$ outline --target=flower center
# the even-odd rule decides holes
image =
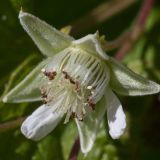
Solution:
[[[69,49],[58,54],[54,58],[51,64],[47,65],[42,71],[44,75],[44,79],[40,89],[44,103],[53,107],[55,107],[55,112],[59,112],[62,116],[66,113],[65,123],[67,123],[70,117],[76,118],[82,121],[85,115],[88,111],[94,110],[96,104],[102,97],[104,93],[104,89],[105,89],[108,82],[108,70],[101,60],[89,54],[84,54],[84,51],[79,49]]]

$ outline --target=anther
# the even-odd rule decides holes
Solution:
[[[78,91],[80,90],[80,85],[78,81],[76,81],[75,84],[75,90]]]
[[[49,78],[49,80],[53,80],[57,74],[56,71],[47,71],[44,69],[41,70],[45,76]]]
[[[40,89],[41,95],[41,97],[44,104],[47,104],[48,100],[47,90],[46,90],[42,85]]]
[[[44,98],[43,101],[44,104],[47,104],[47,98]]]
[[[77,118],[77,116],[75,112],[72,112],[71,117],[72,118]]]
[[[67,72],[63,70],[62,73],[64,74],[64,78],[67,79],[69,78],[69,76]]]
[[[75,84],[75,81],[71,78],[67,72],[63,70],[62,73],[64,74],[64,78],[67,79],[69,79],[70,83]]]
[[[42,97],[43,98],[47,98],[47,94],[45,93],[41,93]]]
[[[87,86],[87,89],[91,90],[92,88],[92,86]]]
[[[68,79],[70,80],[70,83],[75,84],[75,82],[72,78]]]
[[[79,121],[83,121],[83,118],[79,119],[81,118],[78,119]]]
[[[93,109],[91,110],[95,110],[95,104],[92,98],[90,97],[88,97],[87,100],[88,105]]]
[[[51,80],[50,82],[49,80],[48,85],[52,84]]]
[[[41,70],[43,74],[45,72],[45,68],[43,68]]]
[[[92,96],[95,92],[93,91],[91,91]]]

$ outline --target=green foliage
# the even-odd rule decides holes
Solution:
[[[19,23],[18,17],[18,13],[21,7],[26,11],[28,11],[45,20],[49,23],[57,28],[60,28],[65,26],[76,20],[100,4],[103,0],[83,1],[79,0],[77,1],[73,0],[69,1],[62,0],[56,1],[48,0],[44,1],[40,0],[0,0],[0,57],[0,93],[2,95],[17,84],[28,73],[35,67],[42,58],[39,51],[28,36],[23,30]],[[78,159],[91,160],[141,160],[160,159],[160,137],[160,121],[159,117],[160,113],[158,96],[135,97],[130,98],[126,97],[121,99],[123,105],[127,113],[128,127],[125,135],[119,140],[113,140],[108,136],[107,119],[102,124],[92,151],[85,156],[80,153]],[[0,159],[5,160],[67,160],[72,146],[77,135],[77,129],[73,122],[66,125],[62,123],[48,136],[39,142],[34,142],[23,137],[19,127],[5,132],[0,132]],[[144,34],[138,41],[129,54],[125,57],[124,62],[134,71],[157,82],[160,82],[160,55],[159,51],[160,45],[160,4],[157,2],[147,22]],[[101,34],[106,34],[108,39],[115,38],[131,25],[135,17],[141,3],[137,3],[118,15],[88,30],[87,33],[94,32],[98,29]],[[39,103],[7,104],[0,102],[0,122],[9,121],[19,117],[31,114],[34,109],[38,107]],[[80,32],[75,36],[83,36]]]

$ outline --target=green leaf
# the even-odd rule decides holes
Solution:
[[[146,79],[139,75],[135,73],[125,66],[116,60],[112,58],[110,58],[110,59],[107,63],[109,66],[111,70],[111,74],[110,85],[113,90],[120,94],[125,95],[135,96],[138,95],[145,95],[152,94],[160,92],[160,85],[152,81]]]
[[[57,135],[51,136],[52,135],[48,136],[38,144],[38,148],[33,157],[32,156],[32,160],[63,160],[63,156],[61,148],[60,140],[59,135],[55,136]]]
[[[42,81],[43,75],[41,72],[41,69],[46,65],[49,60],[50,59],[46,59],[46,60],[40,63],[27,77],[23,80],[14,88],[6,95],[3,98],[3,102],[12,102],[16,103],[23,102],[37,101],[41,100],[40,94],[40,90],[39,88]]]
[[[0,149],[0,154],[2,158],[0,159],[6,160],[13,159],[11,160],[16,160],[21,159],[26,160],[31,159],[33,152],[35,148],[35,145],[30,141],[28,141],[22,137],[21,133],[19,131],[19,127],[18,129],[2,133],[0,133],[0,140],[1,144]],[[8,153],[10,154],[7,154]]]
[[[26,13],[22,11],[20,11],[19,17],[21,24],[26,32],[28,33],[35,43],[42,53],[46,56],[52,56],[62,50],[69,46],[73,38],[57,30],[45,22],[34,16],[28,13]]]

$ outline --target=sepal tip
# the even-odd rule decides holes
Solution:
[[[6,96],[2,98],[2,102],[5,103],[7,103],[8,99]]]

